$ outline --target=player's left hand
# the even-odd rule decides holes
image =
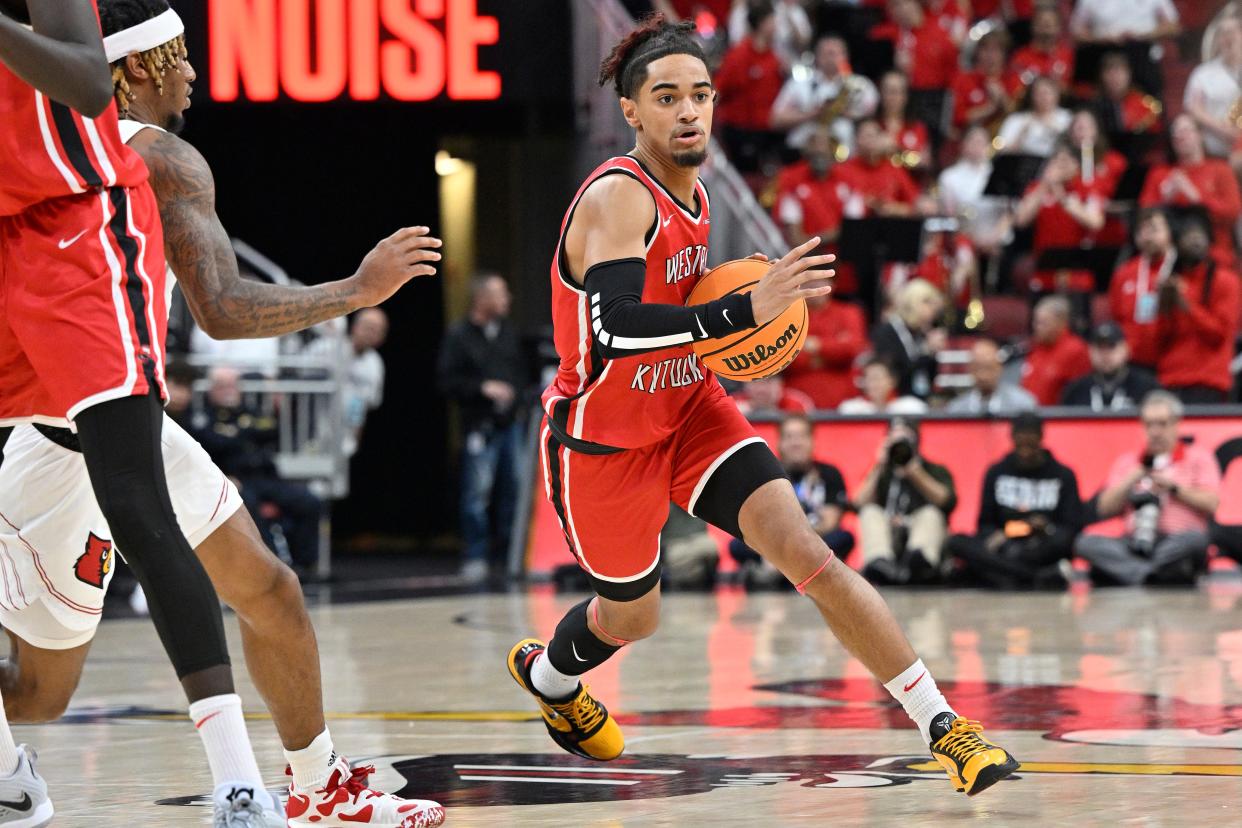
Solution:
[[[430,229],[424,225],[401,229],[379,242],[367,255],[350,281],[356,289],[359,307],[368,307],[380,304],[390,297],[408,281],[414,277],[434,275],[437,271],[433,264],[442,258],[437,249],[443,244],[440,239],[428,235]]]
[[[766,255],[760,252],[756,252],[745,258],[749,260],[754,260],[763,262],[767,262],[772,261]]]

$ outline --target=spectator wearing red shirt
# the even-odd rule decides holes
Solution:
[[[910,119],[908,112],[908,81],[902,73],[894,70],[884,74],[880,83],[880,102],[877,116],[891,145],[901,164],[908,169],[924,169],[930,166],[932,161],[927,128],[922,122]]]
[[[807,336],[801,353],[782,374],[789,389],[799,391],[810,397],[816,409],[834,409],[855,394],[854,365],[859,356],[869,348],[864,310],[856,304],[829,296],[807,299],[809,309]]]
[[[810,398],[800,391],[787,388],[781,376],[777,375],[750,381],[734,398],[740,411],[747,417],[764,416],[780,417],[785,414],[808,414],[813,410],[814,406]]]
[[[1230,369],[1239,317],[1239,280],[1232,270],[1218,265],[1210,256],[1209,229],[1201,219],[1189,217],[1183,221],[1177,238],[1178,256],[1173,272],[1159,287],[1156,337],[1158,381],[1186,404],[1226,403],[1233,383]]]
[[[1006,59],[1009,46],[1009,36],[1002,30],[993,30],[982,37],[975,48],[973,68],[958,74],[951,87],[953,98],[953,126],[958,132],[977,124],[983,124],[995,129],[1004,118],[1016,108],[1018,99],[1023,89],[1023,83],[1018,73],[1006,67]]]
[[[937,23],[928,19],[918,0],[888,0],[889,21],[873,28],[871,34],[872,39],[886,39],[894,42],[895,66],[910,79],[910,88],[916,90],[943,90],[949,88],[958,72],[958,47]]]
[[[1121,265],[1114,273],[1109,286],[1109,314],[1122,328],[1134,363],[1155,371],[1159,355],[1157,342],[1159,287],[1170,278],[1177,258],[1169,221],[1164,211],[1158,208],[1143,208],[1136,217],[1135,245],[1139,254]]]
[[[782,169],[778,175],[776,200],[773,206],[773,216],[783,230],[790,245],[797,246],[814,236],[820,236],[827,244],[835,243],[840,232],[843,209],[843,198],[848,196],[848,188],[834,172],[833,143],[827,125],[817,124],[813,128],[802,149],[803,159]]]
[[[925,0],[925,15],[929,21],[939,26],[950,38],[959,48],[967,37],[971,24],[971,6],[969,0]]]
[[[994,17],[1002,18],[1007,22],[1032,19],[1035,6],[1035,0],[972,0],[972,11],[975,19],[984,19]]]
[[[1068,88],[1072,80],[1075,62],[1073,46],[1064,35],[1064,26],[1060,12],[1055,5],[1042,5],[1033,11],[1032,21],[1032,40],[1030,44],[1017,50],[1011,58],[1010,66],[1028,86],[1036,77],[1048,77],[1054,79],[1062,89]]]
[[[1092,371],[1087,344],[1082,339],[1069,330],[1071,307],[1065,296],[1054,295],[1042,298],[1035,308],[1032,321],[1032,346],[1023,366],[1021,385],[1034,396],[1040,405],[1049,406],[1059,404],[1065,385]]]
[[[741,172],[752,172],[759,169],[765,156],[779,148],[783,136],[772,131],[770,121],[772,106],[783,85],[784,69],[772,46],[775,29],[775,16],[769,2],[752,6],[749,12],[751,35],[729,49],[716,72],[714,83],[720,99],[714,118],[721,127],[722,136],[734,164]]]
[[[845,215],[852,218],[876,216],[908,216],[913,214],[920,194],[919,188],[907,171],[896,164],[891,157],[889,143],[877,119],[867,118],[858,123],[856,130],[857,155],[837,166],[837,175],[848,187],[848,196],[845,201]]]
[[[1174,120],[1171,127],[1171,143],[1176,161],[1173,165],[1160,165],[1150,171],[1139,199],[1140,206],[1201,206],[1206,209],[1212,224],[1212,256],[1221,266],[1232,270],[1235,266],[1234,226],[1242,212],[1242,195],[1232,170],[1226,160],[1206,157],[1201,132],[1190,115],[1182,114]]]
[[[1101,198],[1112,200],[1123,174],[1130,165],[1122,154],[1110,148],[1108,138],[1101,133],[1098,121],[1093,111],[1089,109],[1078,109],[1072,116],[1068,132],[1069,141],[1079,154],[1082,177],[1085,184],[1093,185]],[[1126,220],[1122,215],[1106,215],[1105,224],[1096,237],[1097,245],[1107,247],[1123,247],[1126,241],[1128,232]]]
[[[1089,185],[1082,179],[1078,154],[1067,141],[1061,141],[1044,167],[1040,179],[1031,185],[1015,210],[1014,221],[1019,228],[1034,225],[1033,250],[1037,258],[1048,250],[1080,247],[1105,225],[1104,206],[1107,200],[1099,194],[1099,178]],[[1084,269],[1062,269],[1058,270],[1037,270],[1032,278],[1031,288],[1038,292],[1070,292],[1084,294],[1094,290],[1094,273]]]

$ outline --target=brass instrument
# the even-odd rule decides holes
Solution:
[[[1139,121],[1131,131],[1137,133],[1147,132],[1160,118],[1163,113],[1163,106],[1160,100],[1150,95],[1143,95],[1142,102],[1144,106],[1148,111],[1146,115]]]
[[[1242,130],[1242,97],[1238,97],[1232,105],[1229,110],[1227,117],[1236,129]]]
[[[820,109],[818,116],[819,124],[830,125],[842,116],[855,117],[848,114],[853,104],[866,94],[868,81],[864,76],[851,74],[842,77],[840,90],[834,98],[824,102]]]

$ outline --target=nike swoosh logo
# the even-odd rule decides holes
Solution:
[[[64,250],[71,246],[89,231],[84,229],[83,231],[69,239],[63,239],[58,242],[59,249]]]
[[[571,649],[574,656],[579,662],[585,663],[588,661],[580,657],[576,649],[576,643],[571,642]]]
[[[671,221],[673,217],[671,213],[663,220],[662,225],[663,227],[667,227]]]
[[[724,319],[728,324],[732,324],[728,314],[728,310],[726,309],[722,311],[722,313]]]
[[[702,334],[702,338],[705,339],[709,338],[708,334],[705,329],[702,323],[700,318],[696,314],[694,318],[699,327]]]
[[[925,676],[928,674],[925,670],[922,674],[911,683],[903,687],[903,692],[908,692],[914,688],[921,680]]]
[[[32,800],[28,792],[24,792],[21,800],[14,802],[4,801],[0,800],[0,808],[8,808],[13,810],[24,811],[30,810],[32,806]]]

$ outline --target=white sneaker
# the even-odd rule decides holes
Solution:
[[[37,755],[33,748],[21,744],[18,748],[19,758],[17,767],[10,776],[0,778],[0,825],[4,828],[40,828],[50,823],[54,813],[53,805],[48,795],[46,782],[36,771],[34,765]]]
[[[489,568],[488,563],[484,560],[475,559],[465,562],[462,566],[460,572],[460,576],[462,580],[471,585],[477,585],[486,581],[489,576]]]
[[[213,828],[285,828],[286,822],[283,808],[277,798],[267,791],[250,783],[222,783],[216,787],[213,793]]]
[[[375,767],[369,766],[351,769],[345,757],[338,757],[322,787],[314,791],[302,791],[294,785],[290,786],[286,807],[289,828],[356,828],[363,825],[379,828],[434,828],[443,824],[446,810],[439,803],[423,800],[409,800],[371,789],[366,780]]]
[[[137,615],[144,617],[149,616],[149,610],[148,603],[141,585],[136,584],[134,590],[130,595],[129,602],[132,611]]]

